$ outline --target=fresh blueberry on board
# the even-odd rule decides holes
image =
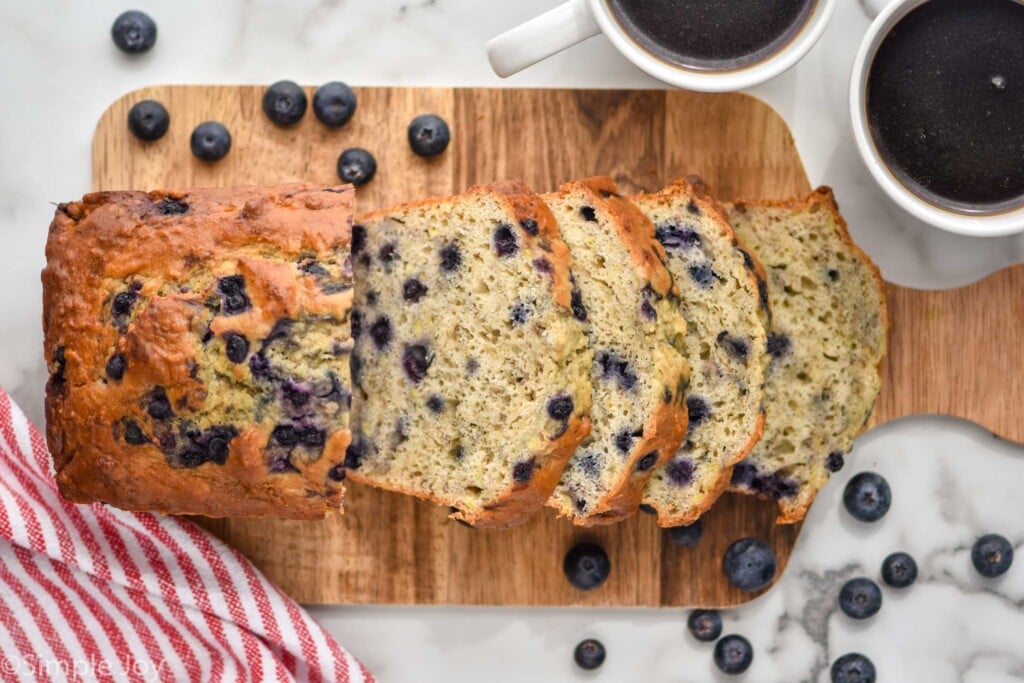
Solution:
[[[333,81],[319,86],[314,94],[313,101],[314,114],[320,122],[329,127],[340,127],[344,125],[352,118],[357,106],[357,99],[355,94],[349,86],[343,82]]]
[[[593,670],[599,668],[603,663],[606,657],[606,651],[602,643],[595,639],[587,639],[580,642],[576,647],[574,651],[574,660],[579,667],[585,670]]]
[[[767,542],[758,538],[745,538],[734,542],[726,551],[723,560],[723,571],[730,582],[741,590],[753,592],[767,587],[775,577],[777,565],[775,553]]]
[[[276,126],[290,126],[301,120],[307,108],[307,97],[302,87],[292,81],[283,80],[274,83],[265,90],[262,102],[262,109],[265,114]]]
[[[892,588],[904,588],[913,584],[917,577],[918,571],[915,560],[908,554],[903,552],[889,554],[883,561],[881,571],[883,581]]]
[[[433,114],[422,114],[413,119],[408,128],[408,139],[413,152],[422,157],[431,157],[441,154],[447,147],[451,138],[450,129],[444,120]]]
[[[830,670],[831,683],[876,683],[876,671],[872,662],[864,655],[857,653],[849,653],[838,658],[833,664]]]
[[[971,558],[973,564],[978,573],[987,578],[997,577],[1005,573],[1010,567],[1013,560],[1014,550],[1012,544],[1003,536],[996,534],[987,534],[978,538],[972,547]]]
[[[192,152],[199,160],[210,162],[218,161],[226,156],[231,146],[232,141],[230,133],[224,125],[215,121],[208,121],[198,125],[191,134],[190,144]]]
[[[373,155],[363,148],[351,148],[342,152],[337,162],[337,171],[340,178],[344,181],[352,184],[357,187],[364,185],[372,180],[377,170],[377,164]]]
[[[610,561],[604,549],[594,544],[584,543],[575,546],[569,550],[564,559],[563,570],[571,585],[579,590],[586,591],[592,590],[603,584],[608,578],[610,571]]]
[[[131,107],[127,119],[129,129],[136,138],[143,141],[154,141],[159,139],[168,131],[170,120],[169,113],[160,102],[153,100],[142,100]]]
[[[856,577],[848,581],[842,586],[839,596],[839,607],[849,617],[860,620],[869,618],[874,615],[880,610],[882,603],[882,595],[877,583],[865,577]]]
[[[749,641],[741,635],[731,634],[722,638],[716,643],[714,651],[714,661],[717,667],[724,673],[732,675],[740,674],[746,671],[752,663],[753,657],[753,650]]]
[[[854,476],[846,485],[843,496],[843,503],[847,510],[854,518],[864,522],[875,522],[882,518],[887,512],[891,504],[891,490],[887,482],[882,476],[872,472],[863,472]]]
[[[116,46],[123,52],[130,54],[137,54],[147,52],[154,46],[157,39],[157,26],[153,19],[145,13],[137,10],[129,10],[119,15],[114,22],[111,29],[111,36]]]
[[[701,539],[703,533],[701,520],[699,518],[691,524],[672,527],[666,530],[668,536],[673,545],[687,548],[696,546]]]
[[[688,629],[697,640],[704,642],[712,642],[718,639],[722,632],[723,626],[720,614],[715,610],[695,610],[690,613],[687,622]]]

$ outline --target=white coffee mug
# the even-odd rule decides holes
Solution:
[[[786,45],[763,60],[747,67],[725,71],[691,69],[663,61],[640,46],[623,28],[613,15],[606,0],[571,0],[489,41],[487,51],[491,66],[498,76],[507,77],[586,39],[603,33],[624,56],[649,75],[671,85],[692,90],[715,92],[739,90],[768,80],[792,67],[806,54],[821,36],[835,9],[836,0],[818,0],[802,27]]]
[[[895,25],[908,13],[929,0],[863,0],[864,10],[875,18],[863,40],[855,60],[851,78],[849,96],[850,113],[856,146],[867,167],[877,182],[890,197],[905,210],[926,223],[954,233],[973,236],[1003,236],[1024,231],[1024,206],[996,212],[969,211],[943,207],[925,200],[906,187],[889,168],[877,149],[870,132],[867,110],[867,88],[871,66],[879,47]]]

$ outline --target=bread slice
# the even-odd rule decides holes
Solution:
[[[740,238],[767,268],[772,321],[767,347],[771,356],[766,385],[766,424],[764,436],[746,459],[734,467],[732,484],[735,489],[777,499],[780,508],[779,523],[793,523],[803,519],[818,490],[827,482],[830,474],[843,466],[843,458],[868,420],[880,387],[879,366],[887,345],[887,313],[883,282],[878,269],[851,239],[829,188],[821,187],[803,200],[739,202],[727,207],[729,221]]]
[[[590,376],[593,383],[592,432],[570,461],[549,504],[578,525],[606,523],[635,513],[650,473],[675,453],[686,431],[685,393],[690,371],[680,351],[686,327],[679,310],[679,290],[665,266],[665,251],[654,238],[654,226],[629,200],[618,196],[614,182],[607,177],[567,183],[558,192],[544,196],[572,253],[574,277],[573,306],[578,316],[589,320],[589,341],[595,355]]]
[[[353,441],[345,460],[350,480],[437,501],[455,509],[453,517],[477,526],[506,527],[521,522],[547,501],[569,457],[589,431],[591,359],[583,316],[574,316],[568,251],[546,206],[520,182],[471,188],[465,195],[408,204],[361,216],[353,229],[352,246],[356,287],[351,327],[355,345],[351,360],[354,386]]]
[[[661,192],[633,197],[633,201],[654,223],[656,237],[666,250],[668,267],[681,290],[680,309],[687,322],[684,353],[692,371],[687,399],[690,426],[683,444],[667,464],[655,470],[644,492],[643,503],[654,508],[660,526],[668,527],[692,523],[715,502],[731,481],[732,465],[743,458],[760,438],[764,425],[764,381],[769,357],[766,350],[767,300],[762,267],[738,242],[723,212],[699,178],[675,181]]]

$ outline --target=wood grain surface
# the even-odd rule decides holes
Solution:
[[[113,104],[99,121],[93,144],[93,183],[96,190],[337,181],[336,160],[342,149],[357,146],[370,150],[380,164],[376,179],[356,193],[360,211],[408,199],[454,193],[478,182],[520,177],[538,191],[554,190],[564,179],[611,174],[626,192],[658,190],[672,177],[699,172],[721,197],[782,197],[809,192],[809,184],[785,122],[763,102],[740,94],[711,95],[674,91],[612,91],[356,88],[360,104],[353,120],[342,129],[327,129],[309,112],[295,128],[275,128],[261,113],[261,86],[160,86],[132,92]],[[351,485],[344,515],[319,522],[268,520],[200,520],[202,524],[238,548],[291,596],[306,603],[367,603],[632,606],[732,606],[757,597],[731,587],[721,573],[721,555],[732,541],[749,535],[772,542],[783,570],[801,527],[775,525],[772,503],[728,494],[704,517],[704,540],[694,549],[675,548],[645,513],[606,528],[578,529],[544,511],[520,528],[504,531],[472,530],[446,520],[446,510],[423,501]],[[1024,337],[1024,266],[955,292],[922,292],[889,286],[893,326],[890,361],[883,367],[885,387],[873,422],[877,424],[920,411],[967,416],[1008,438],[1024,442],[1020,409],[1024,388],[1008,359]],[[565,552],[580,540],[603,544],[612,560],[611,579],[590,594],[571,589],[560,569]],[[454,142],[441,157],[426,161],[411,153],[405,136],[408,121],[421,112],[437,113],[451,124]],[[161,100],[171,113],[171,129],[161,141],[141,144],[126,131],[129,106],[146,97]],[[231,152],[223,161],[209,165],[192,159],[188,142],[192,127],[210,118],[225,123],[234,137]]]

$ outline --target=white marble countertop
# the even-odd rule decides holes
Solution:
[[[660,87],[618,55],[603,38],[593,39],[503,83],[492,75],[482,51],[487,38],[556,4],[556,0],[145,0],[131,4],[152,14],[159,26],[159,41],[153,53],[131,61],[116,51],[109,38],[109,25],[129,5],[111,0],[1,0],[0,11],[0,81],[4,85],[0,115],[0,325],[0,382],[40,425],[45,372],[41,355],[39,271],[53,202],[74,198],[89,190],[91,132],[104,108],[123,92],[152,83],[266,83],[283,78],[313,84],[338,79],[357,84],[601,87]],[[825,682],[829,663],[844,651],[863,651],[878,665],[880,680],[987,683],[1024,680],[1024,481],[1024,451],[965,424],[939,418],[917,418],[876,430],[860,439],[850,464],[825,490],[813,508],[785,577],[766,597],[726,615],[726,631],[746,634],[755,648],[754,664],[743,680],[759,683]],[[711,648],[689,638],[681,610],[619,610],[320,607],[313,614],[385,681],[540,680],[723,681],[711,662]],[[854,235],[892,281],[915,286],[946,287],[968,283],[1006,265],[1024,261],[1024,237],[979,240],[943,234],[908,218],[875,187],[854,151],[846,115],[846,87],[855,49],[868,23],[854,0],[842,0],[823,40],[795,70],[751,91],[774,106],[790,124],[812,182],[833,185]],[[860,573],[877,578],[880,559],[898,548],[913,553],[922,571],[917,585],[902,593],[886,589],[883,611],[867,624],[854,623],[836,610],[836,592],[844,579]],[[840,509],[841,486],[854,472],[874,468],[889,479],[896,499],[888,516],[873,528],[856,523]],[[1022,557],[1003,579],[983,582],[970,569],[968,554],[974,537],[989,530],[1009,536]],[[609,652],[605,666],[593,675],[575,670],[571,655],[576,642],[590,636],[601,638]]]

